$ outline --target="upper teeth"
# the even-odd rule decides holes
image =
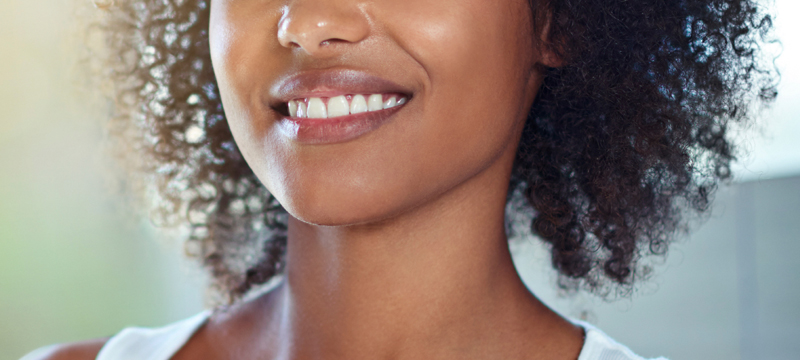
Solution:
[[[325,101],[326,98],[314,97],[289,101],[288,107],[290,117],[307,118],[330,118],[365,112],[387,109],[404,104],[407,100],[404,96],[376,94],[366,95],[356,94],[358,95],[342,95],[329,98]]]

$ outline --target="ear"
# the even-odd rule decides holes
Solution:
[[[560,51],[557,50],[556,46],[551,40],[550,36],[553,13],[549,6],[544,6],[538,11],[535,13],[536,23],[535,30],[538,34],[536,46],[538,51],[538,59],[536,62],[535,66],[553,67],[554,68],[563,66],[565,62]]]

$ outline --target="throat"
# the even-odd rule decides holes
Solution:
[[[320,228],[292,219],[290,223],[286,278],[282,298],[283,333],[289,335],[299,358],[332,358],[322,354],[340,354],[346,359],[395,357],[402,353],[411,358],[431,358],[459,349],[470,349],[483,342],[511,330],[507,328],[487,337],[486,329],[501,328],[542,311],[544,307],[525,289],[514,268],[503,229],[465,229],[465,233],[449,230],[436,234],[380,229],[353,229]]]

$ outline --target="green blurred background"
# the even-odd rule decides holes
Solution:
[[[92,104],[91,95],[74,86],[83,82],[76,66],[79,46],[74,30],[77,20],[73,5],[90,3],[70,0],[1,0],[0,5],[0,189],[0,360],[17,359],[32,349],[48,344],[110,335],[129,325],[156,326],[189,316],[203,309],[203,274],[180,256],[180,245],[158,233],[147,221],[134,217],[106,187],[106,158],[102,151],[102,110]],[[520,273],[535,293],[563,314],[585,317],[644,356],[664,355],[674,359],[796,359],[800,349],[800,264],[800,139],[800,21],[800,3],[795,0],[779,0],[772,5],[777,17],[777,32],[783,43],[783,54],[778,62],[783,78],[780,98],[756,129],[762,135],[745,139],[751,153],[735,170],[738,182],[720,191],[710,221],[674,246],[668,259],[657,268],[656,277],[638,290],[633,299],[607,303],[585,295],[564,299],[555,291],[553,274],[541,245],[535,239],[512,244]]]
[[[0,165],[0,360],[17,359],[32,349],[46,344],[110,335],[129,325],[157,325],[191,315],[202,308],[202,276],[180,260],[178,245],[158,238],[147,222],[132,216],[106,186],[105,165],[108,161],[101,152],[101,111],[89,107],[91,95],[79,89],[81,72],[76,69],[78,38],[75,28],[75,2],[62,0],[39,1],[21,0],[1,0],[0,5]]]

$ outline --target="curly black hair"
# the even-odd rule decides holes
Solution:
[[[777,73],[762,46],[770,41],[771,18],[755,0],[637,0],[530,0],[533,16],[544,10],[550,17],[548,45],[565,61],[562,67],[543,69],[546,76],[527,121],[518,150],[508,200],[519,211],[530,211],[530,229],[552,247],[552,263],[560,274],[562,286],[602,293],[610,288],[627,289],[646,274],[640,260],[645,256],[665,254],[671,240],[686,226],[688,215],[706,212],[717,184],[731,177],[729,165],[736,155],[729,137],[730,125],[748,120],[757,105],[768,104],[776,97]],[[120,153],[136,164],[135,173],[145,175],[155,198],[155,218],[170,224],[185,224],[190,231],[185,245],[188,253],[199,258],[212,274],[213,288],[233,302],[255,286],[266,282],[282,272],[286,243],[287,213],[261,184],[240,154],[227,124],[208,51],[209,0],[142,0],[109,7],[100,24],[110,51],[104,77],[113,83],[114,110],[110,129],[120,145]]]

